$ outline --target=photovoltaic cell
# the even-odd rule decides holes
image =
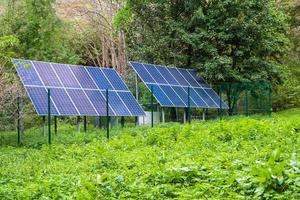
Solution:
[[[97,89],[97,87],[94,83],[92,79],[85,68],[84,67],[72,66],[70,68],[82,87],[82,88],[87,89]]]
[[[159,72],[154,65],[146,64],[144,64],[144,66],[147,70],[151,76],[152,76],[156,83],[163,84],[167,84],[167,82],[164,78]]]
[[[187,106],[181,99],[177,94],[176,91],[175,93],[171,86],[161,85],[160,87],[169,98],[171,100],[173,104],[178,106],[179,107],[185,107]]]
[[[128,90],[127,86],[125,84],[121,78],[120,77],[115,70],[110,69],[106,68],[108,69],[102,69],[102,71],[110,82],[114,89],[115,90]]]
[[[123,101],[125,103],[132,114],[133,115],[143,115],[144,112],[142,108],[140,107],[134,106],[134,102],[136,101],[134,97],[132,96],[130,92],[118,92],[118,94]]]
[[[195,88],[195,90],[200,97],[207,103],[209,107],[213,108],[217,108],[218,107],[214,102],[210,96],[206,93],[204,89],[199,88]]]
[[[173,76],[181,86],[189,86],[189,84],[179,72],[176,68],[168,68],[168,69]]]
[[[95,81],[97,85],[100,89],[107,89],[112,90],[113,88],[109,81],[108,80],[105,76],[100,68],[92,67],[90,67],[86,69],[88,70],[88,71],[92,77]]]
[[[76,107],[80,114],[80,115],[97,116],[97,112],[95,110],[93,106],[86,95],[85,94],[83,90],[79,89],[67,89],[67,92],[73,101]]]
[[[73,75],[69,66],[65,64],[52,64],[54,71],[56,71],[57,76],[59,77],[64,87],[69,88],[80,88],[80,86],[74,75]]]
[[[198,76],[195,70],[190,69],[186,69],[171,67],[167,67],[159,65],[147,64],[135,62],[129,62],[140,78],[144,81],[150,91],[152,85],[154,89],[153,94],[161,106],[172,107],[188,107],[188,88],[190,88],[190,106],[192,107],[213,108],[223,108],[227,109],[228,107],[223,101],[220,107],[218,100],[220,103],[220,98],[204,80],[202,77]]]
[[[48,94],[45,88],[43,87],[37,87],[29,86],[25,86],[25,87],[38,114],[38,115],[43,116],[44,114],[44,116],[48,114]],[[51,107],[50,105],[51,111],[51,115],[59,115],[53,104],[52,99],[51,101]]]
[[[24,85],[42,86],[43,85],[37,74],[35,70],[32,66],[30,62],[26,61],[21,61],[17,60],[14,62],[16,65],[16,67],[18,74],[20,77]]]
[[[113,102],[114,106],[113,108],[117,116],[130,116],[131,114],[127,109],[126,107],[118,95],[116,91],[109,91],[109,102]],[[102,93],[105,97],[106,94],[107,93],[103,91]]]
[[[58,77],[52,68],[50,63],[42,62],[32,61],[33,65],[37,72],[40,76],[45,86],[54,87],[62,87],[62,86],[58,78]]]
[[[106,100],[105,96],[103,97],[100,91],[94,90],[87,90],[85,91],[88,97],[91,101],[93,104],[99,115],[100,116],[106,116],[107,114],[106,108],[107,110],[106,104]],[[111,116],[115,116],[115,115],[109,106],[109,115]],[[112,106],[113,106],[113,103],[109,104]]]
[[[151,76],[142,64],[133,62],[132,63],[131,62],[132,66],[137,73],[144,82],[149,83],[155,83],[154,79]]]
[[[74,115],[78,116],[81,114],[79,113],[78,113],[70,98],[66,92],[65,89],[55,88],[50,88],[51,92],[51,97],[52,97],[54,102],[57,107],[57,108],[61,115],[70,116]]]
[[[152,84],[147,84],[148,89],[151,91],[151,87],[153,87],[153,92],[154,96],[160,104],[160,105],[168,107],[174,106],[174,105],[166,95],[160,88],[158,85]]]
[[[172,75],[168,69],[166,67],[162,66],[157,66],[157,69],[160,73],[165,79],[168,83],[168,84],[175,85],[179,85],[179,84],[176,80]]]

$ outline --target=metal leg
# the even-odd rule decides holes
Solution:
[[[57,135],[57,116],[54,116],[54,123],[55,135]]]
[[[88,117],[84,116],[84,132],[87,132],[87,118]]]

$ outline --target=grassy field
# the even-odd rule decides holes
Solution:
[[[240,117],[204,122],[194,122],[190,125],[170,124],[159,125],[155,128],[144,127],[117,129],[112,130],[113,137],[108,143],[104,137],[105,133],[91,129],[86,133],[77,133],[74,128],[68,125],[61,127],[58,135],[53,137],[53,143],[50,147],[42,142],[47,140],[33,129],[31,134],[26,134],[26,144],[22,147],[16,147],[3,144],[0,148],[0,199],[148,199],[166,199],[170,198],[189,199],[300,199],[300,134],[297,130],[300,126],[300,109],[294,109],[269,116]],[[14,142],[16,133],[6,133],[3,137]]]

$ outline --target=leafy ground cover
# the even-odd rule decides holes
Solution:
[[[174,124],[170,123],[158,126],[152,129],[148,127],[142,127],[119,129],[112,130],[114,135],[108,143],[103,132],[91,129],[86,133],[76,133],[73,127],[66,125],[61,127],[51,146],[43,144],[44,138],[36,134],[36,130],[26,136],[26,144],[22,147],[4,145],[0,146],[0,199],[137,199],[166,199],[170,198],[187,199],[300,199],[300,133],[297,128],[300,128],[300,108],[273,115],[269,117],[256,116],[252,117],[235,117],[227,119],[204,122],[194,122],[189,125]],[[15,133],[7,133],[6,137],[15,138]]]

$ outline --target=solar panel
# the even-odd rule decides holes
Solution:
[[[113,69],[93,67],[88,67],[37,61],[14,59],[13,61],[16,67],[16,69],[38,115],[43,116],[48,115],[48,94],[47,90],[50,89],[51,99],[51,114],[58,116],[106,116],[106,112],[107,108],[106,103],[106,89],[109,89],[109,94],[108,98],[109,104],[109,116],[141,116],[145,115],[144,111],[135,99],[130,91],[117,72]]]
[[[129,62],[129,63],[140,78],[144,82],[150,91],[153,87],[153,94],[154,96],[161,106],[170,107],[187,107],[189,101],[191,107],[212,108],[229,108],[220,98],[212,88],[206,83],[202,77],[198,76],[195,70],[189,69],[185,69],[172,67],[168,67],[159,65],[147,64],[135,62]],[[190,96],[188,96],[188,88],[190,88]]]

